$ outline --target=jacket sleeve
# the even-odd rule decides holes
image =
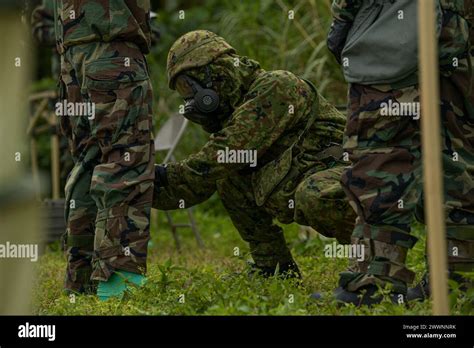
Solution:
[[[217,157],[227,148],[231,150],[256,150],[256,159],[261,158],[277,139],[293,124],[295,117],[289,115],[290,95],[295,95],[296,85],[298,79],[286,72],[267,72],[258,77],[250,88],[242,105],[235,110],[229,123],[219,132],[212,134],[206,145],[196,154],[181,162],[168,164],[167,171],[169,185],[177,185],[185,183],[191,185],[199,183],[203,178],[207,179],[218,180],[229,176],[241,169],[248,167],[250,163],[221,163]],[[293,83],[293,88],[289,83]]]
[[[188,208],[201,203],[209,199],[216,190],[216,184],[212,181],[201,180],[201,182],[197,185],[192,186],[185,184],[174,186],[173,185],[164,187],[155,186],[153,198],[153,208],[161,210],[173,210],[177,209]]]

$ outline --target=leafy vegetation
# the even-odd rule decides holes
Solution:
[[[246,272],[246,262],[249,257],[247,246],[242,241],[228,218],[208,212],[209,204],[205,204],[195,212],[206,247],[203,251],[199,249],[190,231],[185,229],[179,230],[183,246],[181,253],[176,250],[169,228],[164,221],[164,215],[160,212],[158,223],[153,224],[152,243],[150,250],[148,281],[144,287],[134,289],[122,299],[112,299],[102,303],[94,296],[77,296],[74,303],[61,292],[65,266],[65,259],[59,251],[52,250],[44,256],[38,266],[39,272],[34,300],[35,313],[45,315],[409,315],[427,315],[431,313],[430,302],[399,306],[391,304],[388,300],[371,308],[356,308],[352,305],[338,306],[330,297],[331,291],[337,286],[338,275],[347,265],[347,260],[326,258],[324,254],[324,244],[333,242],[318,237],[303,241],[298,235],[298,225],[285,226],[285,232],[295,257],[303,274],[303,286],[291,280],[268,279],[258,276],[249,277]],[[474,309],[468,299],[474,300],[473,290],[468,297],[462,297],[455,284],[451,284],[454,288],[451,299],[454,314],[474,314]],[[424,271],[424,242],[423,233],[417,232],[421,239],[409,257],[409,266],[416,271],[420,279]],[[322,291],[326,298],[321,301],[310,300],[311,292]],[[179,220],[185,217],[184,212],[177,212],[173,214]],[[236,247],[240,249],[240,256],[233,256]]]

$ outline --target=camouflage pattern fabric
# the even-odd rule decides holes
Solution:
[[[443,164],[445,173],[444,186],[445,191],[448,245],[448,259],[450,270],[472,272],[474,271],[474,137],[474,95],[472,66],[474,65],[474,59],[472,52],[468,58],[460,60],[458,68],[448,73],[443,71],[440,83],[442,123],[444,136],[443,151]]]
[[[370,86],[352,84],[350,90],[350,113],[346,128],[344,148],[350,155],[352,165],[343,172],[342,183],[351,204],[358,216],[352,238],[354,244],[363,244],[366,254],[363,262],[358,263],[358,271],[351,276],[352,283],[344,284],[348,274],[344,273],[341,286],[347,285],[349,291],[356,291],[360,287],[370,284],[383,284],[378,279],[392,281],[405,292],[404,284],[412,281],[415,274],[404,267],[408,249],[414,246],[417,239],[410,234],[413,215],[421,194],[421,159],[419,133],[419,122],[410,117],[403,116],[393,117],[381,115],[381,104],[389,100],[396,102],[419,102],[419,95],[416,87],[410,87],[400,90],[381,91]]]
[[[154,173],[153,169],[154,153],[152,130],[152,93],[146,61],[139,43],[120,41],[105,42],[96,41],[79,45],[73,44],[81,42],[67,39],[69,43],[61,58],[62,99],[75,103],[89,102],[95,104],[95,117],[91,119],[83,116],[61,116],[60,122],[63,133],[68,137],[75,164],[65,188],[66,194],[67,244],[68,262],[65,289],[76,291],[88,290],[92,284],[91,280],[107,280],[116,269],[143,274],[146,270],[147,245],[149,238],[150,210],[152,201]],[[112,33],[127,32],[126,36],[114,36],[114,38],[135,38],[142,35],[133,20],[126,17],[114,17],[119,23],[107,22]],[[75,1],[88,10],[79,13],[89,13],[88,5],[95,6],[99,3],[110,10],[108,1]],[[88,26],[95,20],[105,20],[101,17],[87,17]],[[130,13],[130,9],[120,1],[123,13]],[[87,26],[72,37],[79,38],[79,32],[87,32]],[[111,1],[110,5],[118,6],[118,2]],[[145,0],[144,7],[149,9],[149,3]],[[86,21],[80,20],[77,29]],[[99,22],[98,29],[106,23]],[[131,26],[127,29],[123,20]],[[73,2],[64,1],[71,7]]]
[[[443,9],[443,21],[442,28],[439,39],[439,62],[442,74],[446,75],[455,70],[456,66],[453,66],[453,59],[460,59],[467,58],[468,54],[467,46],[471,43],[469,41],[474,39],[471,32],[474,25],[473,19],[474,15],[474,0],[439,0]]]
[[[332,14],[334,19],[346,22],[353,22],[358,12],[362,5],[363,0],[334,0],[331,7]]]
[[[51,59],[51,74],[54,79],[58,79],[60,74],[60,61],[58,52],[56,47],[55,18],[55,0],[43,0],[41,5],[37,6],[32,13],[31,20],[32,34],[39,45],[52,48]]]
[[[140,49],[144,53],[148,53],[151,41],[150,18],[150,1],[133,0],[121,1],[99,0],[89,1],[91,0],[55,0],[59,5],[59,16],[61,21],[58,45],[60,53],[69,47],[94,42],[108,42],[119,41],[134,42]]]
[[[35,8],[32,14],[31,20],[31,24],[33,36],[37,41],[43,45],[48,46],[55,46],[56,42],[55,32],[54,17],[54,0],[43,0],[41,4]]]
[[[202,179],[194,185],[182,184],[177,186],[155,187],[153,208],[164,210],[172,210],[184,207],[188,208],[205,201],[217,191],[222,202],[234,225],[243,239],[249,243],[252,257],[259,268],[275,268],[276,264],[283,264],[292,260],[290,252],[286,244],[282,229],[274,223],[275,217],[281,219],[280,222],[287,223],[295,222],[299,224],[312,227],[325,236],[337,238],[340,243],[350,243],[350,234],[353,228],[354,214],[347,202],[339,182],[343,166],[337,165],[328,169],[324,164],[313,169],[314,173],[309,175],[300,180],[296,187],[287,192],[282,189],[274,194],[264,206],[258,206],[255,200],[251,175],[234,175],[227,178],[215,181]],[[290,200],[294,201],[294,208],[290,208]],[[277,202],[277,196],[285,198]]]
[[[169,77],[172,82],[176,74],[185,73],[198,81],[203,82],[208,71],[223,103],[229,106],[231,111],[221,130],[210,135],[209,140],[200,151],[180,162],[167,164],[169,186],[156,188],[153,207],[159,209],[176,209],[180,207],[180,199],[188,207],[203,201],[217,191],[235,226],[244,240],[249,243],[252,256],[258,267],[274,267],[292,260],[281,228],[274,223],[274,218],[283,223],[296,222],[313,227],[324,235],[348,242],[354,217],[338,182],[344,164],[332,158],[318,158],[318,154],[330,145],[341,143],[344,124],[344,117],[320,95],[315,94],[308,84],[288,71],[264,71],[255,60],[240,56],[221,38],[215,38],[215,34],[204,31],[188,33],[177,41],[170,51],[168,65]],[[219,163],[218,152],[226,148],[230,150],[242,150],[257,151],[257,165],[251,168],[248,163]],[[313,112],[317,112],[314,122],[298,143],[298,137],[305,128]],[[202,62],[203,66],[193,65],[191,69],[182,70],[177,62]],[[199,45],[205,39],[207,44]],[[194,45],[200,48],[193,50]]]
[[[416,242],[416,238],[410,235],[414,215],[423,222],[422,176],[419,120],[414,119],[417,115],[387,116],[382,113],[384,103],[415,105],[419,102],[418,85],[399,89],[389,86],[374,86],[351,84],[350,89],[350,107],[344,140],[344,148],[349,153],[352,165],[345,170],[341,181],[351,204],[358,216],[352,237],[353,242],[365,245],[365,260],[353,265],[349,271],[341,274],[340,285],[350,291],[356,291],[369,284],[392,284],[397,292],[406,293],[406,285],[414,279],[414,273],[406,268],[405,263],[408,251]],[[446,1],[442,3],[445,12],[440,38],[441,92],[441,104],[445,205],[448,243],[449,267],[451,271],[474,271],[474,174],[472,164],[474,160],[474,119],[472,79],[472,55],[468,57],[468,41],[465,36],[465,22],[459,13],[450,12],[447,5],[469,5],[470,10],[466,7],[466,12],[472,11],[472,1]],[[458,58],[459,64],[454,67],[452,58]],[[458,40],[453,40],[453,33],[457,35]],[[451,59],[451,66],[445,65]]]
[[[60,75],[60,60],[59,55],[56,49],[56,44],[54,18],[54,0],[43,0],[41,4],[35,8],[32,14],[31,21],[32,33],[39,45],[46,47],[51,47],[51,77],[54,79],[58,79]],[[66,183],[68,175],[74,165],[68,148],[68,141],[66,137],[60,135],[60,183],[61,187],[64,187]],[[56,101],[52,101],[50,106],[53,110]]]
[[[175,89],[175,81],[177,76],[184,71],[205,66],[210,63],[215,59],[227,53],[236,53],[234,48],[231,46],[222,38],[209,31],[199,30],[187,34],[174,43],[168,54],[167,63],[167,72],[170,89]],[[201,46],[196,47],[196,42],[200,42]],[[258,68],[255,64],[254,69]],[[192,50],[192,54],[188,53]]]

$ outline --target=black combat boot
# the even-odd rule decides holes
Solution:
[[[383,299],[382,295],[376,293],[378,289],[376,285],[369,285],[362,288],[355,292],[349,291],[341,287],[336,288],[333,293],[333,297],[340,304],[353,304],[358,307],[365,305],[370,307],[370,306],[381,303]],[[389,296],[393,304],[399,304],[401,305],[406,303],[406,297],[403,293],[391,292]],[[313,293],[310,297],[314,300],[320,300],[325,297],[320,293]]]
[[[248,272],[249,276],[254,276],[252,275],[258,274],[266,278],[273,276],[276,276],[282,279],[301,279],[301,274],[299,269],[297,265],[294,261],[289,261],[278,266],[278,272],[276,275],[277,267],[260,267],[253,263],[249,263],[249,268],[250,268]]]
[[[407,299],[409,302],[413,301],[417,301],[422,302],[428,299],[431,295],[430,287],[429,282],[429,276],[426,272],[422,279],[415,287],[408,289],[407,294]],[[463,292],[467,292],[468,289],[474,287],[472,281],[454,272],[450,272],[448,278],[455,281],[460,285],[459,289]]]
[[[417,301],[422,302],[431,296],[429,284],[428,281],[428,275],[426,272],[425,274],[420,282],[412,288],[409,288],[407,292],[407,301],[411,302],[413,301]]]
[[[379,287],[374,284],[368,284],[357,287],[355,291],[351,291],[347,290],[351,282],[357,279],[364,274],[355,272],[347,271],[349,272],[341,272],[339,280],[339,287],[334,290],[331,297],[337,301],[341,305],[345,303],[352,304],[358,307],[365,305],[369,307],[380,303],[384,300],[384,296],[377,293]],[[406,299],[407,287],[405,283],[401,281],[385,277],[380,281],[389,282],[390,286],[390,291],[388,296],[393,304],[406,304],[407,300]],[[324,298],[323,293],[313,293],[310,297],[314,300],[320,300]]]
[[[382,295],[376,293],[378,289],[376,285],[369,285],[363,288],[356,292],[351,292],[341,287],[337,288],[334,292],[334,296],[337,301],[343,303],[351,303],[358,307],[364,305],[369,306],[381,303],[383,299]],[[406,304],[406,297],[404,294],[393,292],[391,292],[389,296],[393,304]]]

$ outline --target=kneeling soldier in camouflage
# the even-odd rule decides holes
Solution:
[[[178,39],[169,52],[167,70],[170,88],[178,91],[185,101],[184,117],[200,125],[211,134],[208,141],[200,151],[183,161],[155,167],[154,208],[165,210],[177,209],[183,199],[187,208],[207,200],[216,190],[240,235],[249,245],[256,269],[265,275],[273,275],[278,267],[282,276],[299,275],[299,271],[287,246],[282,229],[273,222],[275,218],[284,225],[294,222],[311,227],[327,237],[334,237],[344,243],[349,242],[355,217],[338,182],[343,169],[341,146],[345,118],[318,93],[312,84],[287,71],[264,71],[255,60],[241,56],[222,38],[209,31],[193,31]]]

